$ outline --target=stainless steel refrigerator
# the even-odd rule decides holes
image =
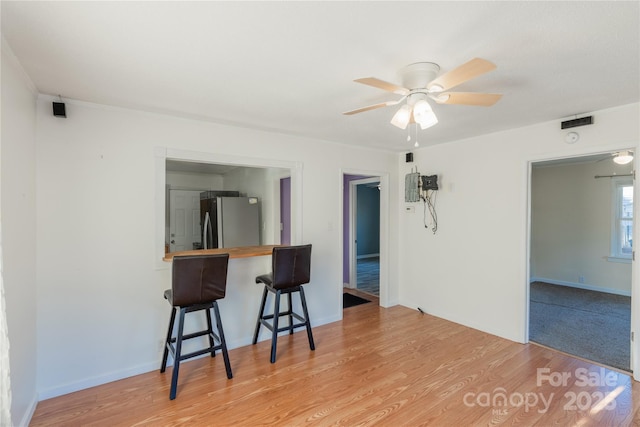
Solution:
[[[202,248],[207,249],[246,246],[255,246],[260,244],[260,230],[259,223],[260,219],[258,198],[254,197],[210,197],[201,199]]]

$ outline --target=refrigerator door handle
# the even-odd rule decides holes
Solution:
[[[205,212],[204,228],[203,245],[203,249],[209,249],[208,244],[208,237],[211,236],[211,240],[213,240],[211,225],[211,222],[209,212]]]

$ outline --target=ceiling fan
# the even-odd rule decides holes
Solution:
[[[599,162],[612,159],[614,163],[620,165],[625,165],[631,163],[634,159],[634,155],[633,151],[629,150],[621,150],[623,151],[614,152],[607,155],[603,158],[596,161]]]
[[[456,104],[478,106],[490,106],[494,104],[501,98],[502,94],[462,92],[445,92],[450,89],[472,79],[495,69],[495,65],[489,61],[479,58],[475,58],[436,78],[440,69],[439,65],[429,62],[420,62],[408,65],[400,71],[402,86],[371,77],[357,79],[354,81],[400,95],[401,99],[375,104],[342,113],[350,115],[384,107],[396,105],[406,101],[394,115],[390,123],[404,130],[409,123],[419,123],[422,130],[434,125],[439,122],[427,100],[431,99],[440,104]]]

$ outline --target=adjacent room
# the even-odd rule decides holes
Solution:
[[[343,308],[370,302],[378,303],[380,292],[380,212],[381,208],[380,201],[381,186],[379,177],[354,175],[345,174],[343,189],[343,234],[344,238],[343,257],[343,279],[344,283]]]
[[[529,336],[532,341],[615,368],[630,371],[631,327],[631,267],[633,247],[633,155],[622,158],[617,152],[539,162],[532,165],[531,194],[531,258],[530,313]]]
[[[499,2],[489,1],[281,1],[247,2],[225,1],[0,1],[1,62],[0,207],[0,425],[326,425],[634,425],[640,418],[640,305],[640,276],[634,260],[635,216],[634,161],[621,166],[612,160],[637,155],[640,145],[640,4],[636,1]],[[599,358],[603,348],[616,358]],[[595,301],[582,293],[597,292]]]

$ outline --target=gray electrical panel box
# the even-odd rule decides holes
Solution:
[[[420,202],[419,189],[418,184],[420,176],[418,172],[410,173],[405,176],[405,202]]]

